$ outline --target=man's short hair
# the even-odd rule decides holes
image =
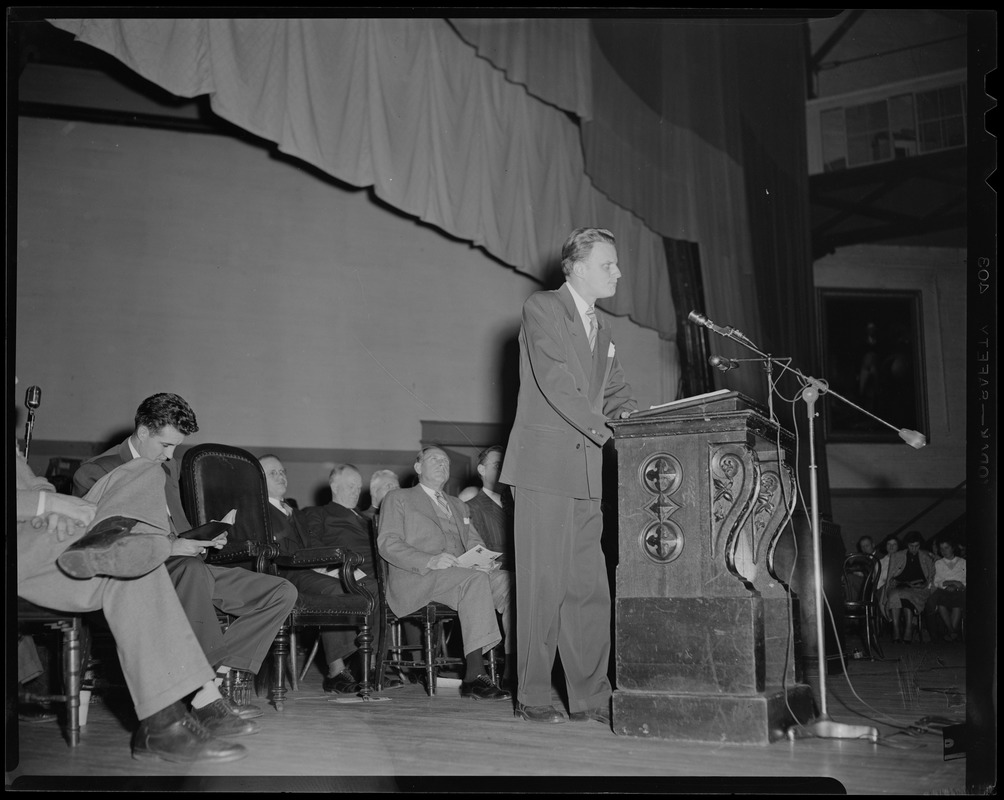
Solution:
[[[371,495],[382,485],[391,481],[399,486],[399,479],[397,475],[393,470],[387,469],[381,469],[374,472],[371,476],[369,484]]]
[[[598,242],[606,242],[613,245],[616,241],[612,233],[606,229],[594,228],[578,228],[572,232],[563,245],[561,252],[561,259],[562,271],[566,276],[572,273],[574,264],[588,257],[594,244]]]
[[[922,535],[919,531],[914,530],[907,533],[904,538],[904,543],[907,545],[914,543],[924,544],[924,539]]]
[[[135,429],[144,426],[153,434],[158,434],[165,426],[170,425],[177,429],[183,435],[187,436],[199,430],[195,414],[189,404],[181,396],[171,393],[158,393],[147,398],[142,402],[137,410],[135,418]]]
[[[421,461],[425,454],[431,450],[438,450],[445,453],[445,451],[442,446],[434,444],[430,444],[432,445],[427,445],[421,448],[416,455],[415,462],[413,463],[417,464]]]
[[[485,449],[478,455],[477,466],[482,466],[486,463],[489,456],[493,453],[499,453],[502,457],[504,454],[504,448],[500,445],[494,445]]]
[[[359,470],[354,465],[348,464],[338,464],[330,471],[328,479],[329,485],[346,472],[350,470],[359,473]]]

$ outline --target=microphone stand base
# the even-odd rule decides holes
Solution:
[[[870,726],[839,723],[827,718],[821,718],[811,723],[790,727],[786,733],[790,741],[801,738],[812,738],[858,740],[865,740],[877,743],[879,736],[877,728]]]

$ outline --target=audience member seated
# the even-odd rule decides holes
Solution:
[[[74,475],[74,493],[82,497],[103,475],[138,458],[158,462],[166,476],[165,501],[171,533],[171,553],[165,565],[193,630],[217,674],[212,690],[194,700],[197,716],[213,730],[247,729],[247,725],[239,726],[235,717],[246,720],[263,715],[260,709],[251,705],[237,705],[228,698],[220,699],[218,688],[231,668],[257,674],[276,634],[296,602],[296,589],[285,579],[241,568],[210,565],[203,560],[207,547],[222,548],[226,541],[225,535],[208,543],[176,536],[193,528],[185,516],[180,489],[180,465],[173,458],[176,447],[199,428],[193,410],[182,397],[164,393],[145,398],[136,412],[134,433],[119,445],[83,463]],[[223,631],[216,610],[235,618]]]
[[[174,762],[229,762],[248,755],[244,746],[218,739],[182,702],[193,693],[205,695],[213,684],[213,672],[181,606],[163,563],[171,551],[164,494],[164,472],[154,463],[141,459],[97,481],[86,499],[56,494],[52,485],[34,475],[21,453],[16,454],[18,595],[38,605],[75,614],[102,610],[116,641],[120,663],[140,723],[133,737],[133,757],[155,757]],[[240,720],[241,728],[217,726],[216,734],[234,735],[253,731],[254,723]],[[59,564],[72,569],[72,578]]]
[[[374,536],[378,528],[379,507],[389,491],[400,488],[399,478],[393,470],[387,469],[381,469],[374,472],[370,478],[369,485],[371,506],[361,514],[370,522],[372,532]]]
[[[944,539],[939,544],[941,558],[935,562],[932,584],[933,591],[928,601],[928,609],[936,611],[945,625],[948,632],[944,637],[945,641],[953,642],[959,639],[966,602],[966,559],[956,553],[956,543],[950,539]]]
[[[509,692],[496,686],[486,674],[483,656],[502,640],[496,612],[501,613],[507,644],[511,640],[510,601],[510,575],[494,565],[486,569],[470,569],[459,566],[457,558],[471,548],[484,542],[467,515],[467,507],[458,500],[441,492],[450,474],[450,457],[440,448],[431,445],[420,451],[414,466],[420,482],[413,488],[392,490],[386,497],[381,507],[378,541],[379,554],[388,562],[386,597],[391,610],[399,616],[411,613],[432,602],[440,602],[458,612],[466,662],[465,674],[461,683],[461,696],[475,699],[504,700],[512,698]]]
[[[913,642],[914,614],[922,611],[930,594],[929,586],[934,574],[934,560],[931,554],[922,548],[923,536],[917,531],[911,531],[905,535],[906,551],[899,550],[890,554],[888,579],[883,588],[883,605],[887,610],[893,626],[893,642]],[[903,606],[905,601],[912,607],[913,611]],[[901,616],[905,625],[901,634]]]
[[[320,546],[311,536],[304,518],[305,512],[292,508],[285,500],[288,484],[286,470],[276,455],[267,454],[258,458],[265,473],[269,498],[272,529],[282,554],[291,555],[302,549]],[[327,675],[324,682],[325,691],[350,693],[358,691],[360,686],[346,666],[345,659],[356,651],[355,640],[357,633],[355,628],[347,627],[343,629],[322,629],[319,635],[327,666]],[[309,604],[312,597],[322,598],[344,595],[345,591],[339,576],[306,569],[282,570],[282,575],[297,587],[300,598]],[[361,582],[376,597],[377,587],[373,581],[368,586],[364,578]],[[385,679],[384,686],[401,685],[400,679]],[[374,641],[379,631],[379,619],[373,618]]]
[[[504,448],[497,445],[488,448],[479,455],[477,469],[482,481],[482,487],[474,497],[466,502],[470,510],[472,523],[488,547],[492,550],[503,554],[499,566],[510,571],[514,570],[513,549],[513,505],[509,487],[499,484],[498,480],[504,455]]]
[[[323,506],[315,506],[304,509],[302,518],[311,546],[344,548],[360,555],[362,560],[357,569],[364,574],[356,576],[360,585],[365,587],[375,598],[378,594],[373,536],[370,524],[356,509],[361,494],[362,477],[353,465],[341,464],[335,466],[328,476],[333,501]],[[360,684],[344,661],[356,651],[355,641],[356,629],[347,628],[343,631],[326,632],[326,657],[329,661],[328,677],[322,683],[326,692],[353,693],[360,691]],[[374,619],[373,631],[374,641],[379,641],[380,619]],[[341,636],[341,645],[335,644]]]

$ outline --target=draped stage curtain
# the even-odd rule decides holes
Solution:
[[[503,262],[547,283],[556,268],[561,240],[575,227],[594,224],[614,230],[625,275],[616,297],[600,303],[613,314],[626,316],[672,340],[676,325],[662,238],[630,211],[595,188],[586,173],[578,124],[563,110],[537,98],[486,60],[445,20],[344,19],[272,20],[52,19],[51,23],[86,43],[106,51],[149,80],[182,97],[207,94],[217,115],[278,145],[280,149],[353,186],[372,186],[378,197],[398,209],[479,246]],[[524,74],[536,76],[550,60],[552,73],[577,75],[569,59],[582,61],[588,29],[580,26],[566,37],[570,44],[552,58],[521,60]],[[497,40],[511,51],[546,52],[544,41],[505,35]],[[588,99],[583,75],[558,81],[558,95]]]
[[[815,357],[804,111],[804,21],[556,19],[162,20],[56,20],[52,23],[116,57],[151,81],[183,97],[209,94],[214,112],[352,186],[369,186],[388,204],[480,247],[499,260],[547,283],[556,267],[560,241],[573,227],[597,224],[615,231],[625,275],[617,295],[601,305],[673,340],[690,307],[743,331],[770,353],[789,355],[811,370]],[[674,298],[666,253],[687,253],[684,264],[700,266],[702,293]],[[764,399],[763,377],[753,369],[730,372],[729,386]],[[713,341],[713,351],[738,358],[751,355],[728,340]],[[686,360],[696,369],[698,352]]]

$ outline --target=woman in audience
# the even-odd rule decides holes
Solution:
[[[928,609],[935,609],[945,624],[948,631],[944,638],[946,642],[958,641],[962,618],[965,609],[966,587],[966,561],[963,557],[956,555],[956,543],[946,538],[939,543],[940,558],[935,562],[935,571],[932,583],[933,592],[928,601]]]

